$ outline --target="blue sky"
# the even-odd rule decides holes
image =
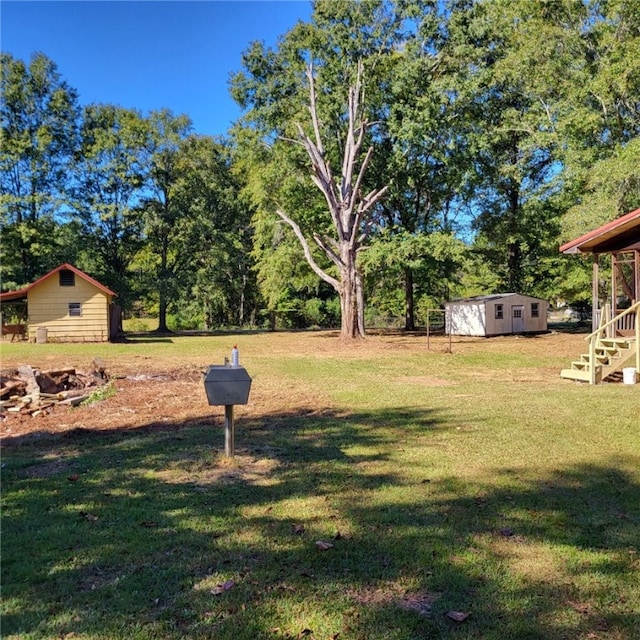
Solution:
[[[224,134],[240,112],[229,95],[228,84],[230,74],[241,70],[241,54],[253,41],[260,40],[271,46],[300,20],[307,21],[311,14],[311,4],[308,0],[110,1],[48,1],[2,0],[0,4],[1,50],[27,62],[35,51],[41,51],[55,62],[63,79],[79,92],[80,104],[107,103],[140,110],[145,113],[163,108],[191,117],[196,133],[212,135]]]

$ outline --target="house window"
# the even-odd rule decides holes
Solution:
[[[82,315],[82,304],[80,303],[70,303],[69,302],[68,307],[69,316],[74,317],[81,317]]]
[[[539,303],[532,303],[531,306],[531,317],[534,318],[538,318],[539,316]]]
[[[71,287],[75,286],[75,272],[65,269],[64,269],[59,272],[59,286],[67,286]]]
[[[503,319],[503,305],[501,304],[496,304],[495,307],[495,319]]]

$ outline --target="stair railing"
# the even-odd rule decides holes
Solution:
[[[602,338],[607,337],[607,333],[611,330],[611,335],[615,335],[615,328],[618,324],[620,319],[631,314],[635,314],[632,322],[635,327],[635,339],[636,343],[635,356],[635,367],[637,372],[640,371],[640,324],[638,317],[640,310],[640,301],[636,303],[608,321],[600,324],[597,330],[585,337],[585,340],[589,341],[589,353],[590,375],[589,384],[596,385],[596,349]]]

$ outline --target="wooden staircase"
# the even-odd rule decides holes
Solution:
[[[617,373],[626,367],[634,367],[640,372],[640,352],[638,348],[640,341],[640,323],[638,319],[640,303],[637,303],[606,323],[604,321],[598,329],[585,338],[589,345],[588,352],[581,354],[580,359],[572,362],[570,368],[561,370],[560,377],[593,384],[598,384]],[[632,331],[624,331],[633,335],[616,336],[616,327],[623,326],[628,327],[631,323],[633,326]]]

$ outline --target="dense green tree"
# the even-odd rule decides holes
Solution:
[[[383,215],[381,227],[388,256],[378,251],[370,253],[367,263],[369,271],[376,270],[371,258],[377,255],[381,260],[377,267],[382,270],[391,269],[404,296],[404,325],[407,330],[415,329],[415,298],[429,298],[431,305],[439,306],[446,298],[446,293],[458,274],[454,270],[442,271],[440,261],[424,251],[441,245],[436,239],[461,230],[459,207],[462,203],[458,195],[462,183],[461,140],[458,135],[454,79],[444,53],[447,42],[446,17],[441,3],[426,1],[403,3],[399,16],[408,26],[402,30],[402,48],[387,58],[386,89],[380,105],[381,123],[379,130],[383,152],[377,156],[377,168],[391,187],[382,204]],[[444,278],[434,289],[434,279]],[[437,300],[436,288],[445,296]],[[429,238],[430,234],[435,234],[433,244]]]
[[[73,193],[73,217],[81,226],[83,245],[81,264],[120,295],[121,304],[126,308],[133,298],[129,267],[142,242],[142,217],[138,207],[149,170],[146,152],[149,138],[149,125],[138,111],[109,105],[88,105],[83,112],[80,147],[76,159]]]
[[[144,265],[147,288],[158,303],[159,315],[159,331],[167,331],[167,312],[171,311],[184,324],[193,325],[197,317],[197,326],[243,325],[254,312],[254,290],[250,256],[251,238],[248,224],[251,212],[239,196],[240,187],[231,171],[228,152],[224,145],[209,137],[191,135],[184,137],[190,123],[182,117],[177,118],[165,111],[151,116],[154,139],[151,163],[152,196],[145,198],[141,206],[145,222],[145,248],[138,260]]]
[[[467,263],[467,246],[451,233],[436,231],[428,233],[414,233],[404,230],[386,228],[377,235],[362,255],[363,270],[367,280],[371,305],[376,311],[389,320],[401,317],[407,312],[406,301],[411,298],[413,305],[411,320],[424,323],[427,319],[425,310],[441,308],[444,301],[449,300],[452,294],[460,291],[464,267]],[[413,284],[411,293],[405,290],[408,283]],[[405,322],[405,329],[409,330],[416,327]],[[409,271],[411,279],[406,276]]]
[[[192,290],[196,301],[201,307],[205,327],[224,326],[241,326],[253,320],[256,315],[256,287],[251,254],[252,232],[250,222],[253,210],[248,200],[241,195],[242,187],[241,179],[232,171],[230,148],[221,141],[208,137],[190,138],[190,144],[184,151],[189,164],[188,180],[182,193],[185,203],[190,205],[197,223],[195,230],[201,240],[194,270],[195,282]]]
[[[35,53],[28,64],[2,52],[1,59],[1,96],[0,108],[2,132],[2,143],[0,147],[0,214],[3,231],[2,244],[2,275],[3,287],[27,284],[64,259],[68,259],[57,216],[66,203],[69,169],[75,147],[78,118],[77,94],[61,77],[55,64],[42,53]]]
[[[562,37],[568,29],[563,20],[571,3],[540,3],[524,0],[513,2],[495,0],[455,8],[448,20],[448,42],[446,53],[456,78],[456,110],[461,124],[457,135],[464,149],[466,176],[463,194],[474,216],[474,227],[477,238],[476,247],[500,277],[499,289],[533,293],[542,280],[538,267],[541,260],[557,250],[556,241],[562,209],[559,142],[550,100],[557,100],[560,88],[553,70],[556,64],[567,64],[570,59],[559,47]]]
[[[175,116],[166,110],[151,113],[147,121],[149,132],[146,152],[148,156],[148,185],[151,195],[144,198],[140,208],[143,214],[145,251],[149,256],[145,275],[150,287],[158,294],[158,332],[167,332],[167,306],[171,295],[175,296],[175,290],[177,272],[188,264],[188,249],[184,255],[185,247],[181,245],[183,238],[180,232],[182,224],[188,213],[180,208],[176,192],[183,177],[180,172],[180,147],[191,129],[191,121],[185,116]]]
[[[566,150],[563,159],[565,180],[571,189],[575,204],[564,219],[563,238],[570,239],[640,206],[640,67],[637,53],[640,46],[640,2],[636,0],[594,0],[586,4],[588,10],[582,14],[582,21],[578,28],[581,36],[576,44],[573,65],[563,71],[566,79],[563,97],[563,117],[559,123]]]

